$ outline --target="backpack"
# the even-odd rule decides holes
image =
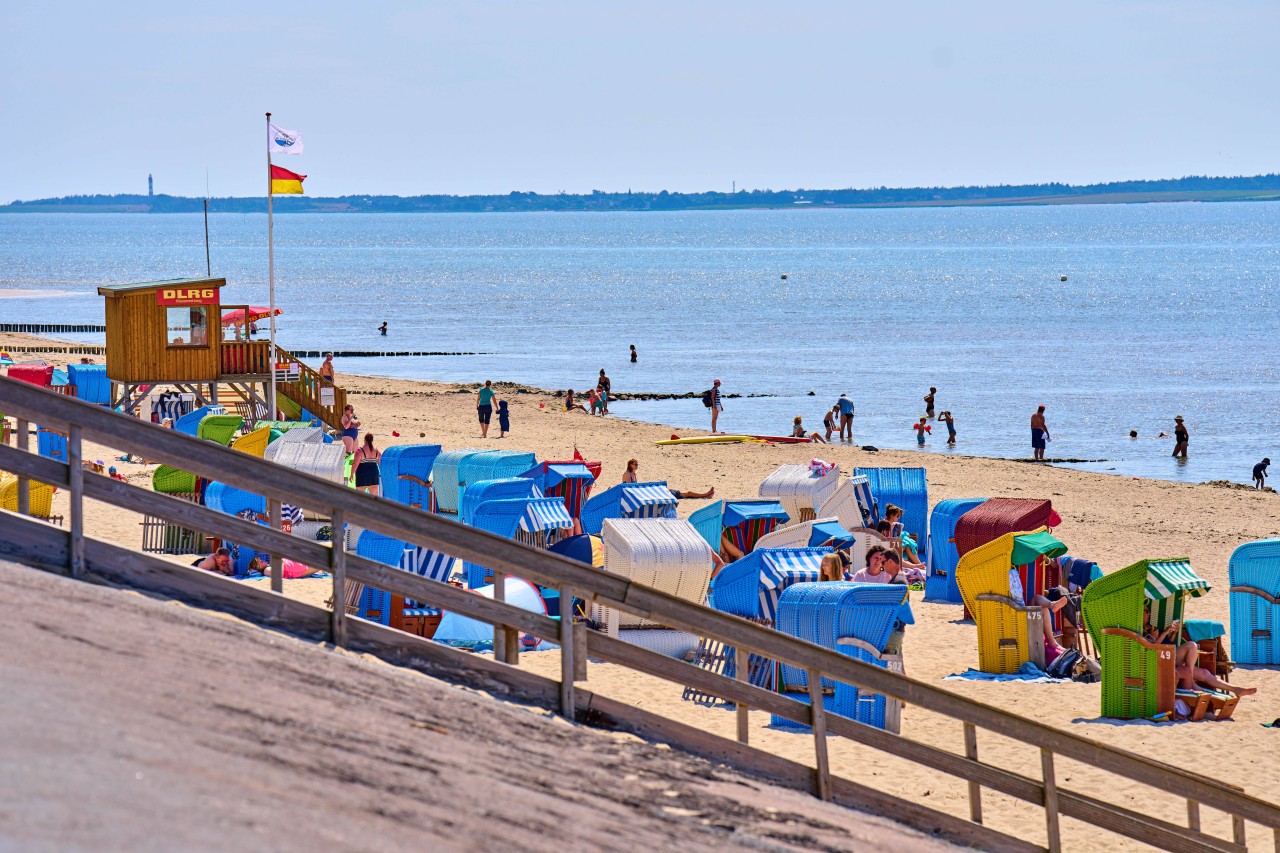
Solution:
[[[713,391],[710,388],[702,393],[701,398],[704,407],[709,408],[713,407]]]
[[[1077,664],[1082,657],[1079,651],[1072,649],[1066,649],[1046,668],[1046,674],[1055,679],[1071,679]]]

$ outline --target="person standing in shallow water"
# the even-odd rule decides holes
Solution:
[[[1174,457],[1179,457],[1185,460],[1187,457],[1187,451],[1189,436],[1189,432],[1185,426],[1183,417],[1180,415],[1175,417],[1175,446],[1172,455]]]
[[[637,363],[638,359],[638,354],[636,348],[633,343],[630,347],[630,362],[633,364]]]
[[[1033,459],[1038,460],[1044,460],[1045,456],[1046,443],[1050,438],[1044,413],[1046,406],[1040,405],[1037,410],[1031,417],[1030,423],[1033,452]]]
[[[933,419],[935,412],[935,405],[936,387],[930,387],[929,393],[923,397],[926,407],[926,417]]]

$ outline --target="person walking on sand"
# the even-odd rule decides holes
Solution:
[[[355,487],[367,494],[376,495],[379,489],[380,477],[379,465],[381,453],[374,447],[374,434],[366,433],[364,437],[364,443],[356,452],[352,461],[355,477]]]
[[[836,404],[839,410],[840,422],[840,440],[852,442],[852,426],[855,410],[852,400],[848,398],[846,394],[842,393]]]
[[[630,347],[630,362],[633,364],[637,363],[638,359],[638,355],[636,347],[633,343]]]
[[[510,431],[510,421],[508,403],[505,399],[498,402],[498,417],[500,432],[499,438],[505,438]]]
[[[1034,460],[1043,461],[1045,457],[1046,442],[1051,440],[1044,415],[1046,407],[1041,404],[1031,418],[1030,424]]]
[[[935,405],[936,387],[930,387],[928,394],[923,397],[926,407],[926,418],[933,418],[935,413]]]
[[[712,435],[717,434],[718,418],[723,409],[721,390],[721,380],[717,377],[713,382],[713,386],[711,390],[711,420],[710,431]]]
[[[321,378],[327,385],[334,385],[334,368],[332,363],[333,357],[333,353],[327,353],[321,366],[318,371]]]
[[[1184,424],[1183,416],[1179,415],[1175,417],[1175,446],[1172,455],[1174,457],[1181,457],[1184,461],[1187,457],[1187,450],[1189,437],[1189,433]]]
[[[481,437],[486,439],[493,412],[493,403],[496,393],[492,388],[492,380],[486,380],[483,388],[478,391],[476,397],[476,406],[481,432]]]
[[[1255,488],[1259,490],[1265,488],[1265,480],[1267,476],[1267,469],[1270,463],[1269,458],[1263,458],[1261,462],[1257,464],[1253,467],[1253,477]]]

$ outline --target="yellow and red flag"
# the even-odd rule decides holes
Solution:
[[[303,182],[307,176],[293,172],[273,164],[270,170],[270,193],[275,194],[303,194]]]

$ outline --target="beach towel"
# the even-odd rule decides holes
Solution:
[[[969,680],[997,682],[1052,683],[1056,683],[1060,681],[1051,677],[1033,663],[1025,662],[1016,673],[1004,674],[989,673],[973,669],[961,673],[945,676],[942,680]]]

